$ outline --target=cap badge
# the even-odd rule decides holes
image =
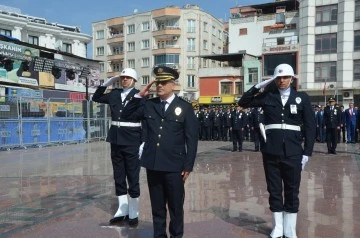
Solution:
[[[164,72],[163,71],[163,68],[159,68],[158,71],[160,73]]]
[[[178,116],[181,114],[182,110],[180,107],[176,107],[175,110],[175,114]]]
[[[284,71],[281,69],[280,68],[278,72],[281,73]]]

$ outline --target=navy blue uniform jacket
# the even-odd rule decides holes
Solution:
[[[298,92],[292,89],[291,90],[288,100],[284,107],[282,104],[280,93],[277,89],[273,91],[257,94],[259,90],[253,87],[242,95],[238,103],[241,107],[262,107],[264,112],[264,121],[265,125],[287,123],[285,124],[300,126],[303,132],[299,131],[290,130],[272,129],[266,130],[266,143],[261,149],[262,152],[270,154],[288,156],[301,155],[311,156],[312,154],[315,139],[316,129],[315,119],[308,96],[305,92]],[[291,113],[290,109],[290,105],[296,105],[297,113]],[[304,139],[304,150],[302,147],[303,137]]]
[[[143,105],[142,110],[140,110],[134,115],[138,118],[143,119],[143,136],[145,144],[141,158],[141,166],[151,170],[173,172],[192,171],[196,157],[198,141],[198,120],[194,112],[192,105],[184,100],[176,96],[166,110],[164,117],[162,115],[160,99],[158,97],[147,100]]]
[[[121,99],[121,95],[122,89],[113,89],[110,93],[104,94],[106,87],[99,86],[91,99],[95,102],[109,104],[111,112],[111,117],[112,121],[129,122],[140,122],[140,120],[132,120],[124,119],[129,115],[130,115],[137,110],[139,104],[138,100],[134,100],[134,95],[140,91],[136,89],[132,89],[124,100]],[[141,127],[119,127],[111,124],[107,137],[106,141],[113,144],[122,145],[140,145],[141,141]],[[124,106],[126,100],[127,104]]]

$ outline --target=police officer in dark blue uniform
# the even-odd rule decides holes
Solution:
[[[255,151],[258,152],[260,148],[260,141],[264,142],[263,141],[263,138],[261,137],[260,130],[260,123],[264,124],[264,120],[263,111],[261,107],[257,107],[259,108],[254,108],[251,112],[251,123],[250,121],[251,129],[253,134],[255,147]],[[263,144],[262,142],[261,144]]]
[[[231,120],[231,127],[232,135],[233,147],[232,152],[234,152],[238,150],[240,152],[242,152],[243,139],[244,139],[243,135],[245,124],[245,113],[241,110],[242,108],[238,105],[237,104],[237,109],[232,113]]]
[[[206,140],[211,140],[211,125],[212,121],[211,119],[211,115],[208,109],[208,106],[204,106],[203,118],[202,123],[202,140],[208,141]]]
[[[199,105],[194,105],[194,111],[196,116],[198,120],[199,130],[199,137],[198,137],[200,141],[202,138],[202,131],[203,115],[203,111],[200,110]]]
[[[221,140],[221,127],[222,115],[220,111],[218,106],[216,106],[214,110],[213,127],[213,140]]]
[[[290,87],[294,77],[294,72],[291,66],[287,64],[280,64],[275,69],[273,78],[262,82],[253,87],[242,96],[238,104],[245,107],[262,107],[264,111],[265,135],[265,142],[261,149],[268,191],[270,195],[269,202],[273,217],[273,229],[270,235],[272,237],[297,237],[296,232],[296,226],[297,214],[299,207],[299,198],[298,198],[301,176],[301,172],[312,153],[315,140],[316,125],[314,116],[308,95],[304,92],[298,92]],[[259,93],[260,89],[273,82],[277,86],[262,93]],[[304,148],[301,146],[304,138]],[[301,127],[304,129],[302,134]]]
[[[337,131],[340,130],[341,123],[341,112],[340,108],[336,107],[335,104],[335,99],[331,97],[328,100],[329,105],[325,107],[324,112],[324,128],[326,131],[326,139],[327,143],[328,153],[335,154],[336,154],[337,140]]]
[[[135,70],[131,68],[125,68],[120,75],[111,78],[96,90],[92,98],[93,101],[101,103],[109,104],[111,112],[111,126],[108,133],[106,141],[111,143],[111,155],[115,185],[115,191],[119,201],[119,207],[115,215],[110,221],[111,224],[117,222],[129,219],[129,225],[134,226],[138,224],[138,206],[140,193],[139,178],[140,166],[138,158],[139,148],[141,141],[141,125],[140,120],[127,120],[126,117],[134,112],[138,109],[138,102],[134,99],[134,95],[140,91],[134,88],[137,78],[137,74]],[[105,93],[106,87],[113,84],[119,78],[122,87],[121,89],[115,88],[109,93]],[[128,183],[127,188],[126,178]]]
[[[185,193],[184,188],[184,183],[193,168],[197,150],[198,138],[198,122],[191,104],[175,95],[173,91],[175,88],[175,81],[179,76],[178,72],[171,68],[160,66],[154,68],[156,90],[158,97],[147,100],[137,115],[144,119],[143,127],[144,133],[144,143],[143,152],[141,156],[141,166],[146,167],[147,178],[151,203],[153,219],[154,237],[167,237],[166,230],[167,207],[169,209],[170,217],[169,233],[171,237],[182,237],[184,232],[184,216],[183,205]],[[149,92],[152,82],[138,94],[142,97],[146,96]]]

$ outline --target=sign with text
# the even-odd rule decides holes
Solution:
[[[222,100],[221,96],[213,96],[215,97],[211,97],[211,102],[222,102]]]
[[[39,56],[39,50],[25,46],[19,45],[12,43],[8,42],[0,41],[0,55],[4,58],[3,62],[4,62],[0,68],[0,82],[5,82],[19,84],[24,85],[39,86],[38,80],[39,76],[39,72],[34,71],[34,63],[33,58]]]

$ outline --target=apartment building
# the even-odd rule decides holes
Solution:
[[[243,51],[251,55],[256,56],[261,60],[253,59],[243,61],[244,81],[244,92],[260,81],[272,76],[275,68],[279,64],[285,62],[289,63],[294,69],[297,75],[299,71],[299,31],[300,27],[299,24],[298,1],[291,1],[276,1],[268,3],[238,7],[234,7],[230,9],[231,17],[229,21],[229,53],[235,53]]]
[[[300,71],[299,75],[300,79],[300,90],[304,90],[310,95],[313,102],[325,103],[328,96],[335,96],[338,102],[347,106],[349,102],[354,102],[358,107],[360,102],[360,0],[303,0],[300,4]]]
[[[191,100],[196,100],[199,96],[199,90],[198,69],[201,67],[210,67],[217,63],[208,59],[200,59],[198,55],[218,54],[222,54],[224,45],[223,26],[222,21],[203,11],[199,6],[187,4],[183,7],[173,6],[167,6],[163,8],[140,13],[135,10],[133,14],[128,16],[121,16],[93,23],[93,59],[104,61],[100,68],[104,78],[119,74],[123,68],[128,67],[134,68],[138,73],[138,79],[137,86],[145,85],[153,79],[152,68],[156,65],[165,65],[177,69],[180,73],[179,82],[177,86],[177,91],[178,95]]]
[[[13,37],[21,41],[29,43],[34,45],[69,53],[85,58],[87,57],[87,46],[92,40],[91,36],[80,32],[80,28],[76,26],[70,26],[57,23],[50,23],[44,18],[26,15],[27,14],[22,14],[20,9],[6,6],[0,5],[0,34]]]

